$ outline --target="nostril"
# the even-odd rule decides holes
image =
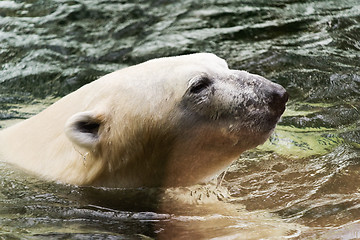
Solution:
[[[269,104],[270,108],[278,114],[282,114],[283,113],[285,109],[285,105],[289,98],[289,95],[284,88],[280,90],[276,90],[272,92],[272,94],[271,99]]]

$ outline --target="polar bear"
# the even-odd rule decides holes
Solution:
[[[261,144],[268,138],[285,109],[288,95],[284,88],[259,76],[243,71],[229,69],[226,61],[210,53],[200,53],[180,56],[155,59],[108,74],[64,97],[37,115],[1,131],[0,136],[0,158],[47,179],[71,184],[112,187],[165,186],[185,186],[208,181],[222,171],[244,151]]]

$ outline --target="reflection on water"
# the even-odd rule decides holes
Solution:
[[[289,236],[294,239],[349,239],[360,238],[360,190],[357,183],[360,175],[360,41],[360,4],[357,0],[281,1],[246,0],[212,1],[139,1],[135,3],[124,1],[65,0],[57,1],[28,0],[22,1],[7,0],[0,3],[0,127],[5,127],[37,113],[57,99],[106,73],[156,57],[204,51],[212,52],[226,59],[231,67],[260,74],[284,86],[290,93],[291,99],[280,125],[266,144],[245,154],[229,168],[222,185],[228,189],[215,189],[212,185],[181,189],[107,189],[83,188],[43,182],[4,164],[0,164],[0,238],[18,238],[33,237],[37,239],[86,238],[147,239],[145,237],[197,239],[215,237],[227,237],[235,239],[257,239],[261,237]]]
[[[0,237],[29,237],[33,236],[37,239],[46,239],[50,238],[61,239],[69,237],[74,238],[105,238],[111,236],[122,239],[153,237],[160,239],[169,239],[173,238],[186,239],[192,238],[203,239],[218,237],[226,237],[248,239],[258,239],[263,237],[292,236],[298,235],[303,227],[295,224],[286,223],[281,219],[263,211],[246,211],[243,205],[229,202],[231,198],[226,188],[210,185],[164,189],[113,189],[67,186],[60,184],[42,182],[30,176],[25,176],[1,163],[0,196],[0,222],[1,226]]]

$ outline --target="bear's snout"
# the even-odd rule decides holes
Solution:
[[[273,86],[272,91],[269,92],[269,100],[270,98],[269,105],[270,109],[277,115],[280,116],[285,110],[285,105],[289,98],[289,95],[285,89],[281,86],[277,84],[275,85],[274,83],[274,88]]]

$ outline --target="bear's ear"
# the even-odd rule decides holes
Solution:
[[[73,116],[69,118],[65,126],[65,131],[66,135],[71,141],[79,146],[88,150],[92,150],[99,142],[99,129],[103,121],[103,116],[95,113],[91,111],[85,111],[87,112],[82,112],[74,114]]]

